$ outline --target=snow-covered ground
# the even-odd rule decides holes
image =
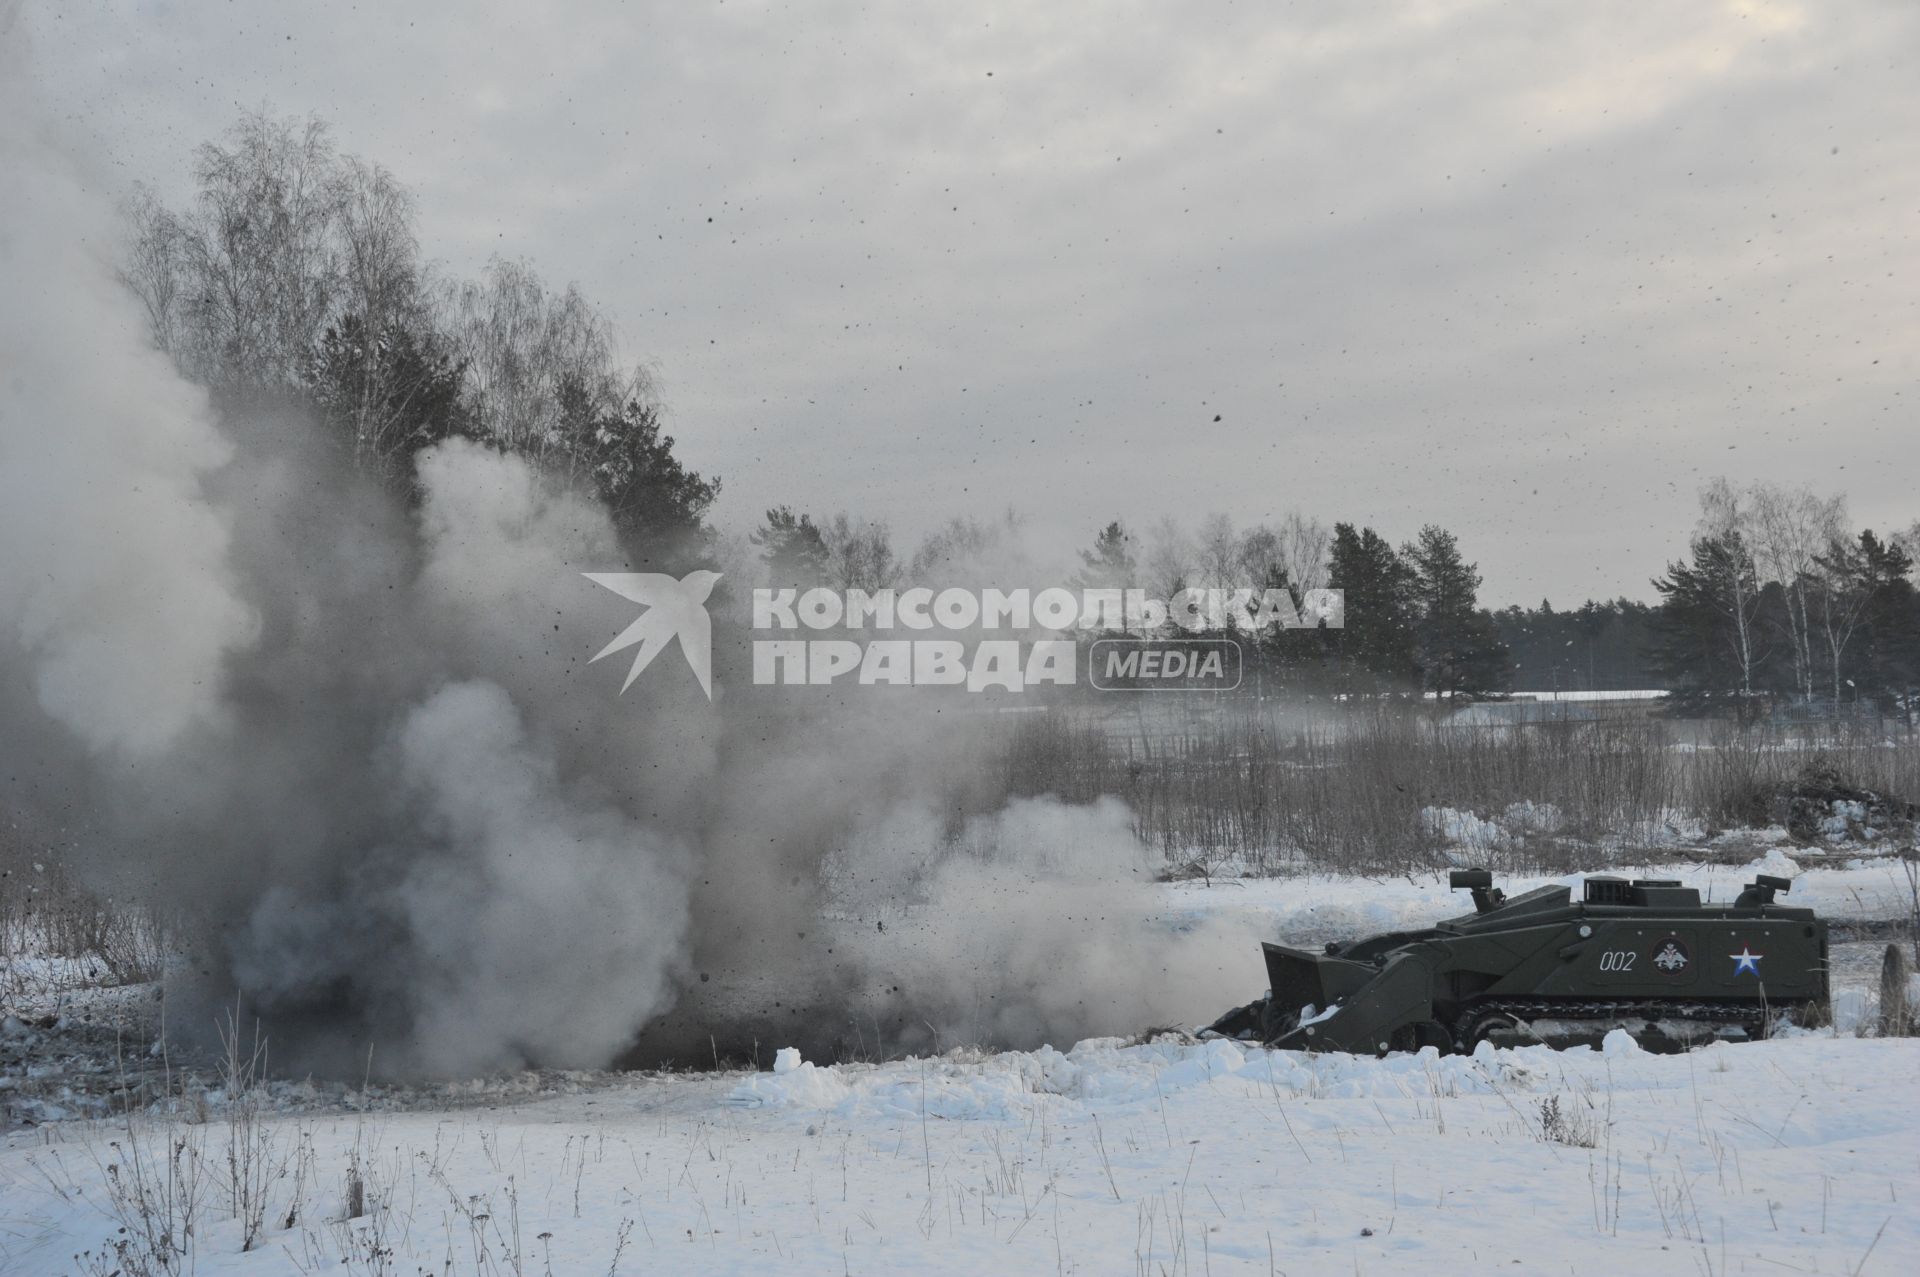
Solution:
[[[1092,1040],[1069,1048],[822,1067],[784,1051],[770,1073],[533,1075],[407,1092],[274,1083],[238,1097],[201,1089],[123,1117],[45,1122],[0,1136],[0,1273],[840,1273],[1615,1273],[1900,1273],[1920,1261],[1920,1040],[1854,1036],[1871,1009],[1870,966],[1836,982],[1837,1028],[1653,1057],[1619,1035],[1602,1050],[1482,1049],[1476,1056],[1311,1057],[1222,1042]],[[1164,886],[1171,927],[1227,918],[1300,942],[1427,922],[1466,907],[1439,879],[1295,879]],[[1792,901],[1856,923],[1902,917],[1911,899],[1899,866],[1867,857],[1808,869],[1777,849],[1750,866],[1680,865],[1639,874],[1678,877],[1724,899],[1757,871],[1793,876]],[[1226,989],[1195,1021],[1258,989]]]
[[[183,1237],[188,1186],[197,1194],[183,1271],[219,1274],[338,1271],[410,1273],[1456,1273],[1904,1273],[1920,1254],[1919,1041],[1802,1036],[1671,1056],[1645,1055],[1622,1036],[1603,1050],[1483,1049],[1476,1057],[1309,1057],[1214,1042],[1123,1046],[1109,1039],[1037,1052],[735,1075],[624,1079],[557,1098],[420,1111],[292,1115],[242,1121],[71,1124],[9,1136],[0,1157],[0,1268],[10,1274],[137,1270],[110,1247],[168,1226]],[[115,1213],[115,1187],[144,1174],[152,1201],[164,1197],[169,1158],[177,1169],[171,1214]],[[249,1252],[229,1181],[253,1157],[260,1233]],[[349,1220],[352,1166],[364,1182],[360,1212]]]

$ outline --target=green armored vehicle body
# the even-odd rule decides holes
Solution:
[[[1290,1049],[1371,1054],[1433,1046],[1443,1051],[1471,1051],[1481,1040],[1503,1046],[1592,1044],[1621,1027],[1649,1050],[1676,1050],[1708,1041],[1762,1038],[1780,1023],[1814,1024],[1827,1018],[1829,1001],[1827,925],[1809,909],[1775,904],[1790,882],[1762,874],[1728,905],[1702,905],[1698,891],[1673,881],[1590,877],[1578,902],[1567,886],[1545,886],[1508,899],[1484,869],[1453,872],[1451,886],[1472,891],[1476,912],[1421,930],[1391,933],[1310,952],[1271,943],[1263,945],[1270,989],[1263,999],[1228,1013],[1203,1032]]]

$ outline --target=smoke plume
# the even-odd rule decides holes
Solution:
[[[578,1067],[804,1043],[828,1050],[1035,1041],[1136,1028],[1214,1004],[1219,948],[1154,924],[1147,858],[1117,804],[1075,808],[1042,798],[984,813],[953,805],[979,767],[987,720],[905,690],[743,688],[738,633],[721,637],[715,702],[669,661],[619,697],[619,671],[586,662],[632,616],[580,574],[627,566],[605,509],[521,459],[455,440],[419,458],[419,498],[408,502],[356,471],[294,406],[217,412],[151,343],[139,305],[116,278],[113,197],[78,145],[36,121],[12,11],[0,13],[0,617],[0,801],[26,835],[73,859],[96,886],[184,917],[187,960],[169,974],[169,1026],[192,1035],[235,1001],[264,1024],[277,1065],[319,1072],[450,1076],[533,1065]]]
[[[230,449],[214,427],[204,392],[180,379],[147,340],[138,304],[116,281],[112,258],[121,236],[102,191],[35,120],[26,100],[27,71],[11,6],[0,10],[5,45],[0,57],[0,252],[0,485],[0,602],[38,705],[96,752],[148,756],[218,711],[215,688],[224,656],[251,641],[254,623],[226,564],[227,528],[201,497],[205,478],[227,460]]]

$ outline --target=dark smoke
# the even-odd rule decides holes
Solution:
[[[632,618],[627,605],[580,576],[627,566],[605,510],[514,457],[455,441],[420,458],[421,500],[412,508],[338,458],[297,410],[224,417],[149,344],[139,307],[116,280],[113,204],[77,145],[36,122],[10,10],[0,9],[0,383],[0,800],[19,827],[77,863],[97,886],[186,917],[190,961],[169,975],[170,1028],[209,1033],[220,1005],[260,1018],[278,1068],[331,1073],[453,1076],[532,1065],[577,1067],[805,1042],[819,1049],[887,1050],[964,1041],[1032,1044],[1199,1014],[1219,1001],[1213,946],[1181,945],[1147,928],[1146,857],[1116,805],[1074,808],[1039,799],[984,813],[953,805],[982,759],[984,718],[900,689],[761,696],[741,683],[738,627],[719,633],[721,681],[710,704],[672,652],[622,697],[619,670],[585,660]],[[748,566],[727,565],[736,606]]]

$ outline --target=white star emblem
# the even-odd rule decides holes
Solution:
[[[1736,967],[1734,972],[1736,976],[1744,972],[1750,972],[1758,977],[1759,973],[1758,963],[1764,955],[1751,953],[1750,946],[1744,945],[1742,952],[1728,955],[1736,961]]]

